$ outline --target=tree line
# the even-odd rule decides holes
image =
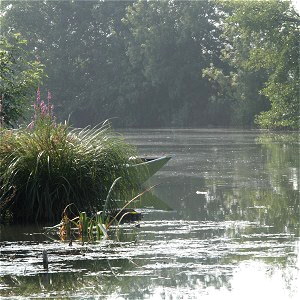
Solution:
[[[7,123],[16,124],[30,102],[38,85],[51,90],[58,118],[69,119],[74,126],[94,125],[111,118],[115,127],[180,127],[229,126],[257,127],[273,129],[299,129],[299,31],[300,17],[293,7],[291,1],[272,0],[268,1],[233,1],[213,0],[191,1],[37,1],[1,1],[1,84],[2,116]]]

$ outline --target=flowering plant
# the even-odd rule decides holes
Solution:
[[[41,100],[41,95],[40,88],[38,88],[36,96],[36,100],[33,106],[34,110],[34,115],[32,119],[32,120],[28,126],[28,128],[33,129],[35,126],[43,124],[48,125],[56,125],[56,121],[54,116],[53,111],[54,106],[51,103],[52,96],[50,91],[48,89],[47,96],[47,103],[44,102],[46,101]]]

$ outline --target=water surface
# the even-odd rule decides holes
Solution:
[[[40,233],[40,228],[19,226],[1,227],[0,289],[2,299],[32,298],[75,299],[200,299],[236,299],[300,299],[300,212],[299,189],[299,136],[293,133],[269,134],[256,131],[232,130],[188,130],[128,130],[124,132],[126,139],[137,146],[141,154],[151,156],[172,155],[171,161],[147,183],[148,186],[159,183],[150,196],[152,202],[146,202],[142,210],[144,216],[139,228],[132,224],[123,226],[111,235],[110,239],[93,244],[75,243],[71,246],[49,239]],[[49,272],[44,272],[42,264],[42,252],[47,249],[50,263]],[[156,202],[155,197],[163,200],[166,205]],[[166,211],[167,205],[173,209]]]

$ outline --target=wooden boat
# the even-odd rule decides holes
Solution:
[[[152,176],[164,166],[171,158],[170,156],[164,156],[160,157],[140,157],[138,158],[134,157],[129,159],[131,160],[135,160],[138,162],[136,163],[128,166],[129,170],[129,172],[137,172],[141,183],[145,182],[148,179]]]

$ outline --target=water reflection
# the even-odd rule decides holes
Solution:
[[[199,137],[199,144],[195,143],[197,138],[193,137],[193,147],[188,146],[189,151],[184,155],[177,150],[177,156],[170,162],[174,165],[183,160],[187,163],[185,167],[175,171],[171,168],[156,178],[155,183],[167,179],[168,187],[162,187],[158,188],[157,194],[177,210],[184,219],[197,220],[243,220],[254,221],[275,227],[278,232],[286,231],[296,233],[298,237],[300,233],[299,223],[300,215],[299,184],[299,139],[297,134],[274,134],[254,136],[245,136],[243,140],[238,133],[239,144],[235,135],[227,137],[226,143],[220,139],[219,144],[206,133],[203,138]],[[184,137],[185,145],[187,144],[185,135]],[[179,144],[181,139],[177,137]]]
[[[5,245],[6,251],[1,254],[5,257],[5,262],[1,262],[1,277],[0,281],[2,296],[27,295],[36,295],[61,296],[77,295],[78,299],[91,294],[100,296],[117,294],[129,299],[139,299],[148,296],[153,297],[159,289],[164,292],[171,291],[181,293],[185,290],[190,297],[195,293],[195,289],[199,289],[199,293],[207,293],[207,289],[211,290],[240,288],[237,284],[237,278],[245,278],[245,271],[253,275],[255,271],[264,272],[268,274],[283,274],[281,285],[285,282],[289,288],[284,288],[294,295],[299,292],[296,280],[299,275],[299,253],[295,253],[295,244],[289,235],[262,233],[264,228],[258,228],[257,224],[246,222],[205,222],[174,220],[143,222],[139,233],[132,227],[123,228],[123,240],[119,242],[112,240],[97,244],[84,246],[77,244],[71,247],[63,244],[44,243],[43,245],[32,245],[20,244],[12,242]],[[49,273],[45,273],[41,266],[41,251],[44,247],[48,249],[50,265]],[[250,228],[256,228],[257,233],[248,233]],[[257,266],[265,266],[262,271]],[[18,274],[15,269],[20,269]]]
[[[144,202],[144,218],[139,229],[131,225],[123,226],[107,240],[99,243],[81,246],[75,242],[71,248],[67,244],[55,243],[36,233],[38,228],[3,227],[1,233],[0,280],[0,296],[14,299],[19,296],[88,299],[169,299],[173,298],[202,299],[244,299],[263,298],[298,299],[300,295],[300,229],[299,178],[299,142],[295,134],[267,135],[252,131],[176,130],[127,131],[127,138],[139,146],[140,151],[150,155],[173,154],[173,158],[149,184],[161,183]],[[50,263],[49,272],[45,273],[42,267],[41,254],[43,249],[47,249]],[[158,197],[168,205],[160,203],[159,210],[149,209]],[[164,211],[171,206],[174,211]]]

